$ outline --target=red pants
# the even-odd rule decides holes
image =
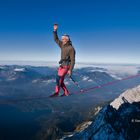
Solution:
[[[69,94],[68,90],[65,85],[64,82],[65,75],[66,75],[69,69],[69,66],[60,66],[58,69],[58,73],[56,77],[56,83],[55,92],[58,93],[59,93],[61,87],[63,89],[64,93],[65,94]]]

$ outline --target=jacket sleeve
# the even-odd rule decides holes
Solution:
[[[53,31],[53,36],[56,43],[57,43],[60,48],[61,48],[62,44],[62,43],[59,39],[57,33],[57,31]]]
[[[76,53],[74,48],[73,47],[70,51],[70,61],[71,59],[70,67],[70,71],[72,71],[74,67],[75,63],[75,55]]]

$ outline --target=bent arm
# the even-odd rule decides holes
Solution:
[[[71,62],[70,65],[70,69],[68,70],[72,71],[74,67],[75,63],[75,55],[76,53],[74,48],[72,48],[70,52],[70,58]]]

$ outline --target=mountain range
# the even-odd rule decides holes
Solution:
[[[140,138],[140,133],[139,135],[140,129],[140,85],[136,87],[128,90],[122,93],[121,95],[108,105],[107,105],[100,110],[96,117],[94,121],[89,123],[90,122],[85,122],[83,126],[79,132],[76,132],[72,135],[66,138],[62,138],[65,140],[112,140],[139,140]],[[86,128],[82,128],[85,127],[86,125]]]

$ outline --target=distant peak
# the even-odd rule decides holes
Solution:
[[[127,103],[140,102],[140,85],[131,89],[129,89],[124,92],[109,105],[113,106],[113,108],[118,109],[123,103]]]
[[[15,68],[14,71],[19,72],[23,72],[27,70],[24,68]]]

